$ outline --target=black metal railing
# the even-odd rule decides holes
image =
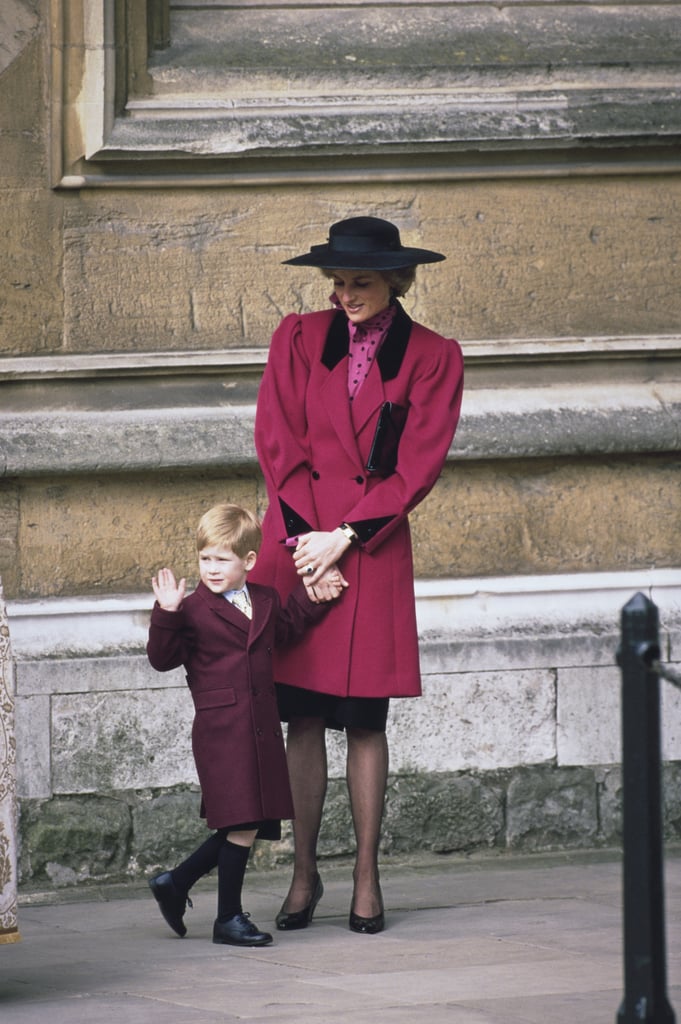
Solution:
[[[623,845],[624,971],[624,998],[617,1015],[617,1024],[674,1024],[675,1016],[667,996],[662,835],[660,697],[659,676],[677,675],[661,667],[660,659],[658,608],[644,594],[636,593],[621,612],[621,642],[616,656],[622,673],[622,702]]]

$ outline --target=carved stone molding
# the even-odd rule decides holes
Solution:
[[[52,35],[54,114],[54,184],[60,186],[254,183],[440,179],[460,177],[679,170],[681,91],[678,80],[681,46],[676,4],[646,0],[568,3],[561,0],[508,0],[502,7],[490,0],[405,0],[396,4],[378,0],[333,2],[278,0],[216,0],[206,3],[157,0],[52,0]]]
[[[0,578],[0,944],[14,943],[20,939],[17,918],[17,829],[16,766],[17,756],[14,726],[15,692],[14,664],[10,643],[9,628],[2,586]]]

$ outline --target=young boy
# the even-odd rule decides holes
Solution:
[[[214,833],[182,864],[148,881],[165,921],[181,938],[187,932],[183,918],[193,883],[218,866],[218,907],[212,942],[241,946],[263,946],[272,942],[271,934],[260,931],[241,907],[241,892],[250,850],[255,838],[280,839],[280,819],[294,817],[286,761],[272,674],[272,648],[277,644],[292,643],[327,610],[315,591],[309,598],[304,583],[291,595],[284,609],[274,588],[245,583],[255,563],[261,540],[260,524],[249,511],[225,502],[207,511],[197,525],[200,583],[188,597],[184,578],[177,582],[171,570],[165,567],[151,580],[156,601],[152,612],[147,651],[152,667],[163,672],[184,665],[195,709],[191,744],[202,794],[200,813]],[[346,584],[339,573],[332,579],[323,601],[338,597]]]

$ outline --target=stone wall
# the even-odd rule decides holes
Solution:
[[[0,565],[17,653],[17,718],[24,883],[61,884],[94,877],[126,877],[169,862],[201,833],[188,742],[189,709],[183,682],[156,678],[143,658],[151,573],[167,561],[194,579],[192,536],[200,511],[224,495],[263,511],[266,498],[252,443],[253,407],[271,333],[283,313],[326,304],[328,281],[280,262],[324,239],[329,222],[363,212],[395,220],[406,243],[443,250],[447,262],[422,268],[405,304],[413,317],[463,342],[467,379],[462,421],[440,482],[412,518],[426,699],[392,709],[393,757],[384,849],[541,848],[616,842],[618,833],[617,673],[613,659],[619,608],[641,587],[660,597],[668,659],[678,658],[681,366],[679,263],[678,39],[668,30],[669,4],[550,4],[449,4],[447,32],[459,24],[467,42],[452,58],[450,37],[409,94],[368,43],[357,52],[358,72],[333,71],[363,89],[312,125],[319,68],[294,98],[277,96],[278,121],[241,94],[225,113],[217,40],[198,75],[180,35],[148,63],[144,4],[10,0],[0,10],[0,279]],[[324,849],[331,856],[348,850],[350,827],[342,780],[342,750],[336,748]],[[667,829],[677,830],[678,707],[666,688]],[[261,133],[249,155],[230,151],[229,117]],[[418,5],[430,35],[447,5]],[[288,857],[288,841],[258,857]],[[243,22],[245,46],[251,38],[256,9]]]
[[[546,850],[619,844],[621,816],[620,674],[615,662],[620,611],[636,588],[650,592],[660,608],[663,659],[678,662],[681,645],[681,584],[674,570],[645,573],[587,574],[466,581],[420,581],[417,588],[424,694],[419,700],[392,701],[390,718],[391,770],[382,846],[384,857],[413,851]],[[18,784],[22,807],[22,876],[25,884],[62,885],[95,878],[123,879],[170,864],[203,835],[190,742],[192,706],[181,671],[160,675],[150,668],[143,653],[151,599],[143,595],[128,598],[15,603],[10,606],[16,640]],[[672,838],[681,835],[681,776],[676,762],[681,755],[681,693],[662,684],[662,710],[666,833]],[[353,850],[353,835],[344,781],[344,740],[334,735],[329,745],[331,783],[320,848],[323,857],[344,856]],[[260,844],[255,863],[270,865],[290,858],[290,835],[279,844]]]

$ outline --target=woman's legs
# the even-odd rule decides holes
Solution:
[[[347,781],[357,846],[354,879],[353,912],[361,917],[371,918],[382,912],[382,906],[379,882],[378,862],[381,822],[384,808],[389,759],[387,738],[384,732],[350,728],[347,732]]]
[[[354,879],[353,912],[361,917],[372,918],[382,910],[378,868],[378,852],[387,780],[389,758],[386,733],[350,727],[347,731],[347,781],[357,846]],[[327,763],[324,719],[304,717],[291,719],[288,726],[287,759],[296,817],[293,823],[295,849],[293,879],[281,911],[291,914],[301,911],[309,904],[313,896],[317,874],[317,844],[327,786]]]
[[[287,744],[287,760],[296,818],[293,823],[294,845],[294,871],[288,895],[282,907],[282,912],[292,914],[303,910],[310,902],[313,897],[317,875],[317,845],[327,784],[327,762],[324,718],[292,717],[288,725]]]

